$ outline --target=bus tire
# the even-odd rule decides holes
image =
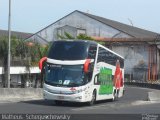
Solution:
[[[54,101],[56,105],[61,105],[62,103],[62,101],[56,100]]]
[[[92,94],[92,98],[90,102],[89,103],[90,106],[94,105],[96,101],[96,90],[94,90]]]

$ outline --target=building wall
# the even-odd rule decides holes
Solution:
[[[40,87],[40,78],[37,78],[37,75],[41,75],[38,73],[36,74],[31,74],[31,77],[28,81],[26,78],[27,74],[12,74],[10,75],[11,79],[10,85],[12,88],[21,87],[34,87],[37,80],[38,85],[37,83],[37,87]],[[2,81],[2,75],[0,75],[0,89],[3,85],[1,84],[3,84]]]
[[[22,66],[24,67],[10,67],[10,71],[11,77],[10,75],[11,79],[11,86],[13,86],[13,87],[21,84],[21,82],[25,82],[26,80],[27,79],[22,79],[22,76],[24,76],[28,74],[29,74],[29,72],[26,67]],[[29,80],[32,80],[28,82],[31,82],[33,85],[35,82],[35,80],[36,74],[40,74],[40,71],[38,67],[30,67],[30,72],[31,76],[34,76]],[[3,69],[1,66],[0,68],[0,87],[2,87],[2,74],[5,74],[3,73]]]
[[[156,58],[157,55],[157,63],[155,62],[156,60],[151,62],[150,66],[149,63],[149,49],[150,45],[145,43],[138,44],[134,43],[136,44],[126,45],[112,45],[112,50],[121,55],[125,58],[124,66],[125,68],[126,79],[129,80],[133,80],[141,82],[147,82],[148,80],[148,73],[149,67],[151,71],[150,72],[151,76],[150,79],[156,79],[156,75],[154,76],[152,76],[156,73],[158,76],[159,66],[159,53],[158,49],[156,54],[156,52],[150,53]],[[154,69],[156,69],[154,73],[153,68],[153,64],[156,64],[157,67]],[[157,70],[157,74],[156,72]]]
[[[144,63],[145,66],[149,65],[148,64],[148,45],[147,45],[141,44],[143,45],[136,45],[120,46],[112,46],[112,50],[121,55],[125,58],[125,67],[128,69],[133,67],[134,66],[136,67],[137,66],[143,63]],[[129,70],[128,72],[130,72]]]
[[[76,37],[77,35],[77,29],[75,27],[65,26],[63,27],[57,28],[57,33],[62,36],[65,36],[65,32],[69,33],[72,37]]]
[[[53,41],[57,39],[57,28],[64,27],[62,26],[68,25],[77,28],[81,28],[86,30],[86,34],[89,36],[93,36],[106,37],[110,37],[108,38],[114,37],[112,36],[125,38],[132,37],[115,29],[100,22],[93,19],[78,12],[75,12],[73,13],[58,21],[44,29],[37,33],[37,35],[38,35],[45,39],[49,41]],[[36,34],[31,38],[32,39],[36,39]]]

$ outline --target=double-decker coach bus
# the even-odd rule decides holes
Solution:
[[[48,56],[41,59],[39,63],[39,67],[44,75],[44,99],[54,100],[56,104],[60,104],[62,101],[81,102],[87,102],[91,105],[95,103],[95,101],[109,99],[115,100],[123,96],[124,86],[124,61],[123,57],[114,52],[107,48],[97,43],[92,41],[82,40],[71,40],[65,41],[61,40],[53,42],[53,43],[49,51]]]

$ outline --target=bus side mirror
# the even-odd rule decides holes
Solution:
[[[47,60],[47,57],[44,57],[40,59],[39,64],[39,68],[42,72],[44,62]]]
[[[91,67],[90,63],[91,65],[91,59],[86,59],[85,63],[84,64],[84,72],[87,73],[90,71],[90,65]]]

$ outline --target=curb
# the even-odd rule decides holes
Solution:
[[[11,98],[7,99],[8,98],[1,100],[0,99],[0,103],[15,103],[28,101],[41,100],[45,100],[42,98]]]
[[[21,101],[32,100],[36,100],[43,99],[43,89],[41,88],[0,88],[0,102],[8,102]]]
[[[159,101],[160,103],[160,92],[158,91],[151,91],[153,92],[148,92],[148,100],[151,101]]]
[[[125,82],[125,85],[138,86],[139,87],[148,88],[160,90],[160,84],[155,84],[145,83],[131,82]]]
[[[148,101],[155,102],[160,102],[160,90],[159,92],[160,88],[160,84],[154,84],[144,83],[130,82],[125,82],[125,85],[133,86],[145,88],[156,89],[154,91],[150,92],[148,92]]]

